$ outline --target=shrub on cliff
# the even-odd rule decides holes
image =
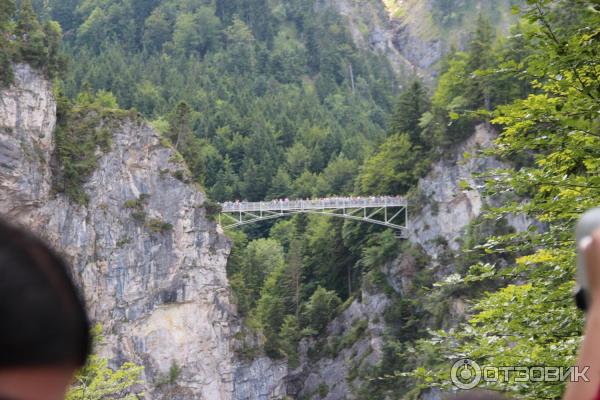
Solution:
[[[33,8],[31,0],[21,0],[18,10],[13,0],[3,0],[0,5],[0,84],[7,85],[13,82],[12,62],[25,62],[36,68],[44,70],[52,79],[65,69],[66,60],[60,51],[62,32],[60,25],[54,21],[40,22]]]
[[[338,308],[341,304],[341,301],[335,291],[329,291],[324,288],[319,286],[315,291],[306,305],[304,316],[306,319],[308,327],[312,328],[316,333],[323,333],[327,325],[337,313]]]

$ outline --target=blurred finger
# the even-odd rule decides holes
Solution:
[[[584,252],[586,264],[586,269],[589,285],[592,292],[596,292],[600,287],[600,230],[596,230],[591,236],[583,239],[580,243],[580,249]]]

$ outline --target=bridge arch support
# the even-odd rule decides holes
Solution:
[[[398,197],[371,197],[367,198],[328,198],[316,200],[279,200],[267,202],[229,202],[221,204],[222,210],[219,220],[221,227],[229,229],[258,222],[300,214],[314,214],[341,218],[384,226],[396,231],[396,236],[400,238],[407,238],[408,218],[408,205],[405,199]]]

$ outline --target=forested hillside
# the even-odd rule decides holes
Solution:
[[[65,33],[66,49],[72,59],[63,90],[71,98],[82,92],[111,91],[122,108],[135,107],[167,135],[188,162],[195,180],[204,185],[215,200],[259,199],[334,193],[350,193],[353,189],[352,179],[362,162],[384,138],[397,83],[385,59],[357,49],[352,43],[343,20],[331,9],[315,12],[311,2],[281,2],[276,5],[260,1],[116,1],[48,2],[49,14],[61,23]]]
[[[384,316],[383,357],[376,367],[359,372],[365,383],[352,394],[360,398],[414,398],[435,388],[448,388],[449,360],[466,355],[486,365],[571,365],[581,332],[581,316],[572,305],[574,254],[571,233],[574,221],[585,209],[598,204],[599,65],[600,11],[597,0],[529,0],[515,9],[518,21],[504,37],[492,23],[496,8],[478,8],[475,2],[438,1],[433,14],[449,25],[458,14],[476,15],[465,29],[464,51],[452,50],[440,63],[438,80],[431,89],[415,75],[408,81],[399,81],[385,56],[355,45],[347,23],[336,10],[315,1],[219,0],[124,0],[26,0],[0,9],[0,78],[8,86],[13,62],[26,62],[43,69],[54,82],[60,100],[55,190],[84,205],[86,199],[81,187],[96,165],[95,149],[108,145],[108,138],[91,129],[83,111],[90,109],[121,115],[119,108],[136,110],[162,134],[164,145],[175,148],[190,169],[173,172],[176,179],[201,185],[213,201],[324,197],[330,195],[406,195],[416,211],[430,199],[423,199],[415,187],[434,162],[443,158],[472,134],[478,124],[501,133],[495,146],[476,156],[496,157],[507,167],[481,176],[487,197],[484,214],[471,223],[459,251],[447,251],[433,264],[418,246],[401,242],[387,229],[342,220],[303,215],[227,233],[234,241],[227,269],[229,281],[248,336],[258,334],[259,342],[242,349],[240,356],[251,359],[262,352],[275,359],[287,359],[292,369],[299,363],[299,342],[313,339],[315,358],[352,345],[367,328],[358,324],[334,346],[326,335],[327,324],[366,290],[385,293],[391,302]],[[410,298],[391,287],[382,267],[407,253],[419,264]],[[559,398],[563,384],[533,383],[521,386],[509,382],[493,387],[523,398]],[[450,321],[447,312],[451,299],[473,300],[462,321]],[[516,214],[541,222],[525,232],[515,232],[506,221]],[[145,199],[133,199],[127,207],[136,212]],[[384,2],[391,11],[408,13],[393,2]],[[450,274],[440,266],[445,261],[455,269]]]

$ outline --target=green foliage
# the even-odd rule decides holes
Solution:
[[[285,356],[287,358],[289,367],[293,369],[299,366],[299,362],[298,345],[301,338],[302,337],[300,328],[296,317],[292,315],[287,315],[284,319],[283,323],[281,327],[279,344],[282,352]]]
[[[507,160],[521,160],[522,171],[501,171],[492,191],[534,195],[532,203],[488,211],[490,218],[500,218],[505,212],[524,212],[552,224],[552,231],[542,234],[531,232],[526,239],[499,226],[471,226],[463,246],[477,248],[459,256],[446,252],[457,264],[458,274],[431,288],[433,270],[418,269],[427,263],[414,249],[401,249],[392,232],[337,219],[299,217],[273,225],[269,223],[231,234],[235,242],[228,266],[228,276],[242,316],[263,333],[265,352],[274,357],[287,357],[291,365],[298,363],[297,344],[304,335],[320,336],[339,311],[341,300],[352,299],[360,288],[383,290],[392,297],[387,313],[383,361],[369,377],[399,373],[395,379],[366,381],[363,398],[394,398],[416,385],[402,374],[419,366],[431,369],[426,386],[445,380],[438,355],[451,357],[470,350],[481,361],[508,362],[533,351],[531,359],[541,363],[550,359],[541,344],[544,340],[556,347],[559,361],[569,362],[576,339],[558,344],[559,333],[577,337],[578,321],[567,302],[570,287],[568,239],[571,221],[584,207],[596,203],[594,178],[597,174],[593,136],[597,129],[597,16],[585,11],[587,2],[578,0],[571,11],[560,1],[548,2],[547,25],[534,14],[537,3],[531,0],[530,21],[522,21],[507,39],[496,39],[485,17],[480,17],[465,52],[454,52],[443,62],[439,83],[430,100],[418,80],[406,86],[393,102],[393,88],[398,87],[388,64],[381,57],[355,47],[345,21],[335,11],[308,1],[217,0],[213,2],[113,0],[48,0],[51,16],[59,20],[68,34],[66,46],[74,61],[63,86],[78,105],[63,108],[57,135],[56,189],[84,204],[85,196],[82,186],[96,167],[98,150],[106,151],[110,145],[106,122],[119,106],[135,107],[154,121],[166,144],[172,143],[177,153],[171,161],[182,165],[177,171],[163,170],[184,182],[197,181],[216,201],[261,200],[360,193],[370,195],[406,193],[428,169],[430,161],[471,133],[475,123],[487,122],[494,108],[495,123],[506,127],[496,151]],[[36,65],[59,65],[57,26],[33,21],[25,3],[21,24],[11,15],[12,8],[0,9],[0,24],[31,33],[26,41],[0,42],[1,80],[10,83],[10,63],[21,57]],[[445,348],[435,341],[422,341],[428,326],[447,327],[448,297],[483,295],[463,333],[440,334]],[[396,295],[379,268],[402,251],[418,260],[414,286],[405,297]],[[436,7],[452,12],[431,15],[444,29],[460,20],[474,2],[435,1]],[[498,268],[493,262],[512,263],[513,258],[493,256],[497,248],[520,255],[532,253],[543,245],[553,250],[549,258],[519,260],[515,268]],[[148,220],[140,199],[126,203],[132,218],[158,232],[172,229],[160,220]],[[360,321],[336,343],[321,344],[335,352],[363,337],[366,322]],[[533,387],[532,396],[553,397],[558,389]],[[552,301],[550,318],[543,319],[540,299]],[[213,202],[204,204],[209,218],[220,212]],[[509,317],[501,313],[502,307],[512,307]],[[508,283],[532,281],[531,287]],[[534,329],[555,333],[539,336]],[[350,375],[363,374],[356,365]],[[474,344],[489,352],[478,353]]]
[[[83,107],[87,107],[105,109],[118,109],[119,107],[116,97],[112,93],[105,90],[99,90],[97,93],[93,94],[86,90],[80,93],[79,94],[75,102],[78,106]]]
[[[181,368],[175,360],[173,360],[169,369],[168,373],[159,375],[159,378],[155,382],[156,387],[161,387],[167,385],[175,385],[181,373]]]
[[[222,209],[220,203],[215,202],[211,200],[207,199],[204,204],[204,208],[206,212],[207,217],[212,220],[215,220],[217,216],[221,213]]]
[[[345,299],[351,295],[353,288],[358,282],[357,274],[353,267],[358,261],[359,255],[347,246],[344,237],[345,225],[343,219],[329,219],[318,216],[309,218],[306,228],[305,236],[307,241],[304,262],[306,270],[306,289],[312,293],[319,285],[335,291],[340,297]]]
[[[65,69],[65,59],[59,49],[62,37],[62,31],[60,25],[54,21],[41,22],[35,12],[31,0],[24,0],[19,3],[18,10],[13,0],[4,0],[0,6],[0,82],[4,87],[12,82],[13,78],[12,63],[19,62],[24,62],[47,73],[50,78],[54,78]]]
[[[412,143],[420,145],[424,143],[421,137],[421,129],[420,122],[422,115],[430,110],[430,99],[421,81],[415,80],[399,95],[395,112],[392,116],[390,127],[390,131],[394,134],[408,134]]]
[[[174,384],[177,380],[181,372],[181,367],[176,363],[178,362],[174,361],[173,362],[169,370],[169,382],[170,384]]]
[[[55,191],[66,194],[70,199],[79,204],[86,204],[88,200],[83,185],[96,168],[100,153],[104,153],[110,150],[112,131],[120,121],[120,116],[103,109],[88,105],[81,106],[65,104],[66,108],[58,112],[60,117],[55,132],[55,158],[57,162],[53,169],[53,186]]]
[[[14,32],[19,41],[19,53],[20,59],[36,67],[40,67],[44,65],[44,51],[44,34],[42,27],[34,10],[31,0],[25,0],[20,3],[19,16]]]
[[[279,332],[284,322],[286,310],[283,298],[274,294],[265,291],[260,298],[257,305],[256,311],[261,322],[265,339],[265,343],[264,348],[267,355],[273,358],[277,358],[281,356],[280,352],[279,337]]]
[[[400,251],[400,244],[394,233],[389,230],[371,236],[362,251],[362,263],[366,270],[372,270],[381,267],[387,262],[396,258]]]
[[[150,118],[169,122],[170,130],[162,122],[161,127],[188,164],[193,180],[203,185],[215,200],[261,200],[268,198],[333,194],[350,194],[353,190],[353,179],[360,165],[385,135],[387,114],[390,108],[394,79],[390,66],[381,58],[356,48],[342,18],[331,9],[319,10],[307,3],[284,2],[276,7],[264,0],[198,3],[169,0],[152,2],[104,0],[75,1],[70,11],[61,0],[48,0],[49,13],[70,29],[66,47],[75,60],[64,83],[69,96],[76,97],[80,92],[106,90],[114,94],[118,104],[126,108],[134,107]]]
[[[367,160],[361,172],[360,179],[360,187],[361,193],[368,195],[394,195],[406,193],[417,181],[422,169],[426,167],[418,149],[414,147],[408,135],[406,134],[396,134],[388,138],[381,146],[376,154]]]
[[[291,362],[298,362],[298,355],[295,349],[300,339],[300,328],[298,318],[300,313],[302,284],[302,249],[298,240],[294,239],[291,243],[286,262],[280,264],[268,274],[265,280],[254,312],[259,322],[266,340],[264,347],[267,354],[273,357],[285,356],[291,359]]]
[[[238,250],[234,248],[233,252],[242,251],[240,257],[235,257],[228,262],[228,269],[232,281],[232,285],[238,298],[238,305],[242,314],[246,314],[254,307],[260,296],[261,290],[266,279],[271,272],[281,270],[285,264],[283,249],[279,243],[272,239],[259,239],[249,243],[243,250]],[[263,308],[271,307],[265,299]]]
[[[136,221],[141,223],[145,222],[146,218],[146,214],[145,211],[133,211],[131,214],[131,218]]]
[[[136,385],[142,383],[140,378],[143,368],[132,363],[124,363],[120,368],[115,371],[108,367],[108,360],[99,358],[97,355],[92,355],[89,360],[86,366],[75,378],[76,382],[70,390],[66,397],[67,400],[96,400],[108,398],[116,396],[121,399],[126,400],[138,398],[137,394],[129,392]]]
[[[145,206],[147,199],[151,196],[148,194],[139,194],[138,198],[127,200],[123,205],[124,208],[134,210],[143,210]]]
[[[327,384],[325,383],[321,383],[318,388],[317,393],[319,394],[320,398],[324,398],[328,395],[329,391],[329,388]]]
[[[485,217],[498,220],[509,214],[526,215],[548,224],[548,229],[541,231],[531,229],[523,233],[499,232],[479,247],[487,254],[502,257],[507,253],[519,255],[516,261],[503,268],[487,264],[474,265],[465,274],[451,277],[439,288],[482,282],[494,282],[498,288],[479,295],[470,311],[470,319],[454,330],[435,332],[429,340],[419,342],[416,350],[430,354],[414,372],[424,387],[449,384],[448,369],[445,360],[468,356],[483,365],[515,365],[524,366],[547,365],[573,365],[582,330],[582,314],[575,309],[572,298],[575,259],[572,232],[574,223],[580,214],[600,201],[597,188],[598,164],[596,159],[599,103],[598,54],[600,45],[598,29],[600,18],[590,1],[531,1],[523,12],[529,26],[525,38],[531,52],[521,62],[513,64],[514,73],[528,76],[534,92],[526,97],[495,108],[493,122],[504,128],[493,151],[496,155],[508,160],[533,158],[531,163],[491,172],[486,185],[490,195],[511,192],[529,197],[529,201],[508,201],[504,206],[488,210]],[[510,382],[490,383],[492,389],[506,391],[522,399],[561,398],[565,383],[530,382],[526,385]]]
[[[368,319],[363,319],[359,320],[353,321],[352,326],[349,332],[344,335],[341,339],[339,343],[338,349],[334,350],[334,354],[338,353],[339,349],[348,348],[364,337],[368,327]]]
[[[148,220],[145,225],[151,231],[155,233],[165,233],[170,231],[173,229],[173,225],[160,219],[155,218],[151,218],[153,219]]]
[[[531,50],[529,45],[522,40],[529,26],[525,23],[512,28],[512,35],[505,39],[494,41],[494,34],[488,20],[480,15],[466,51],[451,53],[446,60],[436,89],[432,97],[431,110],[423,114],[420,123],[422,137],[429,146],[447,146],[458,142],[471,133],[475,123],[489,120],[489,111],[498,105],[507,103],[517,98],[525,96],[529,93],[530,87],[524,80],[524,76],[515,70],[521,67],[523,60]]]
[[[183,53],[187,55],[194,53],[201,55],[206,54],[215,44],[218,37],[220,22],[218,18],[214,15],[214,11],[209,7],[201,7],[194,13],[183,13],[177,16],[173,34],[173,44],[175,51]]]
[[[306,318],[308,326],[316,332],[319,333],[323,333],[328,323],[337,312],[338,308],[341,304],[341,301],[338,296],[334,291],[329,291],[324,288],[319,286],[310,298],[306,305],[306,308],[304,312],[304,318]]]
[[[132,363],[124,363],[120,368],[115,371],[108,367],[108,360],[100,358],[96,355],[92,355],[89,360],[86,366],[75,378],[75,383],[71,388],[66,397],[67,400],[95,400],[118,397],[119,399],[128,400],[138,399],[138,395],[130,392],[134,386],[142,383],[140,378],[143,368]]]
[[[125,237],[121,237],[116,243],[116,247],[118,248],[122,248],[128,244],[131,243],[132,239],[130,237],[124,236]]]
[[[190,140],[191,130],[191,115],[192,111],[189,105],[185,102],[180,102],[175,108],[172,113],[169,120],[172,131],[169,139],[174,143],[175,149],[179,151],[184,146],[186,142]]]
[[[0,38],[0,84],[3,88],[9,85],[13,82],[14,78],[11,60],[10,51],[8,47],[9,45],[3,40],[5,39]]]
[[[146,205],[146,201],[150,196],[147,194],[141,194],[138,198],[134,199],[127,200],[123,205],[124,208],[130,211],[130,215],[133,220],[139,223],[143,223],[146,222],[146,214],[145,209]],[[150,229],[160,229],[160,221],[155,221]]]
[[[90,356],[85,367],[80,370],[75,377],[74,382],[66,396],[66,400],[96,400],[112,398],[117,398],[125,400],[134,400],[144,395],[135,387],[142,384],[141,375],[144,368],[129,362],[124,363],[116,370],[111,369],[108,365],[108,360],[99,357],[97,354]],[[96,345],[102,342],[101,327],[97,326],[94,330]]]
[[[16,8],[14,0],[5,0],[0,5],[0,28],[5,29],[8,25],[8,24],[15,14]]]

